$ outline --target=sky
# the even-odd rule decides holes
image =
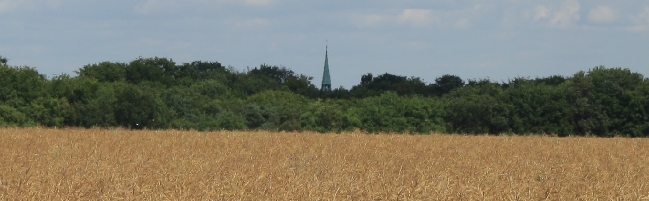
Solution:
[[[314,77],[313,82],[318,87],[322,79],[325,51],[327,45],[333,87],[343,86],[348,89],[360,83],[361,76],[367,73],[377,75],[385,73],[418,77],[429,83],[445,74],[457,75],[464,79],[489,79],[502,82],[518,77],[543,77],[553,75],[570,76],[579,71],[586,71],[598,65],[627,68],[649,77],[649,0],[622,0],[618,1],[596,0],[415,0],[340,0],[318,1],[290,0],[11,0],[0,0],[0,55],[9,59],[8,65],[34,67],[41,73],[50,77],[63,74],[77,75],[73,72],[86,65],[105,61],[116,62],[129,62],[139,57],[166,57],[178,63],[197,61],[215,61],[242,71],[263,64],[284,66],[298,73]]]

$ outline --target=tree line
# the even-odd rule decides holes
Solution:
[[[138,58],[128,63],[104,62],[84,66],[75,72],[76,77],[64,74],[48,78],[32,67],[7,65],[7,58],[0,57],[0,126],[9,127],[121,127],[139,129],[252,130],[337,132],[359,130],[371,133],[387,132],[424,134],[433,132],[475,134],[547,134],[561,136],[571,135],[644,137],[649,134],[649,79],[628,69],[599,66],[567,76],[555,76],[531,78],[521,77],[499,82],[483,79],[464,80],[454,75],[443,75],[428,84],[418,77],[408,77],[386,73],[375,76],[369,73],[362,76],[359,83],[350,89],[341,87],[328,91],[321,91],[312,82],[312,77],[296,73],[289,68],[263,64],[257,67],[240,71],[216,62],[197,61],[179,64],[168,58]]]

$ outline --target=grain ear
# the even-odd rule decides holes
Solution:
[[[2,180],[0,178],[0,191],[7,193],[6,192],[8,191],[8,187],[4,185],[3,184]]]

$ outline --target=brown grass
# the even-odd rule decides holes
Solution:
[[[640,200],[649,198],[649,139],[619,139],[530,137],[435,135],[430,136],[245,132],[136,131],[89,129],[24,129],[0,128],[0,200],[297,200],[614,200]]]

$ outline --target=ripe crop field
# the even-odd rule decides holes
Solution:
[[[596,138],[576,138],[439,135],[390,135],[247,132],[143,131],[93,129],[2,128],[0,132],[0,200],[298,200],[640,200],[649,198],[649,139]]]

